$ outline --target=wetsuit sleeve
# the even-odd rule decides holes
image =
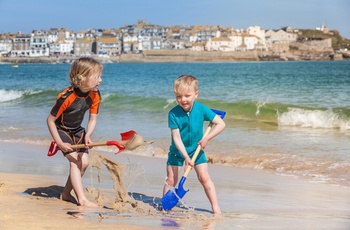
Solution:
[[[201,109],[203,113],[205,122],[206,121],[208,121],[212,122],[216,115],[217,114],[210,109],[210,108],[205,105],[202,104]]]
[[[92,100],[92,104],[90,108],[90,114],[98,114],[99,110],[100,100],[101,102],[100,92],[98,91],[94,92],[90,95],[90,96]]]
[[[179,129],[179,126],[176,120],[176,118],[175,114],[170,111],[168,115],[168,127],[172,129]]]

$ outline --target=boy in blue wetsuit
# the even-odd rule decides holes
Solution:
[[[205,105],[195,101],[199,94],[198,85],[198,81],[194,76],[188,75],[182,75],[175,80],[173,88],[178,105],[171,109],[168,115],[168,125],[171,130],[172,141],[168,155],[167,168],[167,185],[164,186],[163,195],[169,190],[169,186],[173,187],[177,184],[179,172],[185,161],[185,169],[189,166],[194,167],[197,174],[198,179],[202,185],[211,204],[213,213],[216,214],[220,214],[221,212],[218,202],[215,186],[210,177],[208,171],[208,162],[203,150],[211,139],[213,138],[223,131],[225,127],[224,121],[209,108]],[[202,139],[203,135],[203,125],[205,121],[212,122],[215,126],[212,130],[206,137]],[[191,159],[198,145],[202,148],[195,162],[193,163]]]

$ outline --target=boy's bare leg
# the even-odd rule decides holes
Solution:
[[[65,186],[63,190],[61,195],[61,199],[64,201],[71,202],[75,204],[79,204],[78,203],[74,196],[71,195],[71,190],[72,192],[73,188],[70,178],[70,174],[67,179],[66,185]]]
[[[179,171],[181,170],[181,166],[175,166],[167,165],[166,168],[167,173],[166,184],[164,185],[163,192],[163,196],[165,195],[170,188],[170,187],[174,187],[177,184]],[[165,214],[167,213],[163,208],[162,212]]]
[[[176,184],[178,180],[178,176],[179,172],[181,169],[182,168],[178,166],[174,166],[168,165],[166,167],[167,174],[166,183],[163,189],[163,195],[168,191],[170,187],[174,187]]]
[[[218,202],[215,185],[214,184],[209,175],[208,170],[208,165],[207,163],[203,163],[195,166],[195,169],[197,173],[197,176],[204,189],[207,196],[211,204],[212,208],[213,214],[221,214],[221,210],[219,205]]]
[[[83,162],[86,162],[87,158],[86,154],[78,155],[78,153],[72,153],[66,156],[70,163],[70,175],[66,185],[67,187],[66,191],[67,191],[72,188],[74,191],[77,197],[77,204],[83,206],[94,207],[98,207],[98,204],[95,203],[88,200],[85,195],[82,184],[82,180],[81,178],[84,173],[86,168],[86,164]]]

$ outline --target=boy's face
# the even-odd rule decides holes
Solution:
[[[191,111],[193,104],[195,100],[198,96],[198,90],[195,90],[194,87],[188,87],[187,89],[183,89],[178,91],[175,93],[176,99],[177,102],[184,111],[187,112]]]
[[[101,75],[100,74],[96,74],[85,80],[87,81],[82,82],[82,85],[78,88],[80,88],[82,92],[93,91],[98,91],[99,85],[102,81]]]

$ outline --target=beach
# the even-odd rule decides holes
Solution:
[[[72,203],[61,201],[59,195],[63,188],[68,171],[68,164],[62,155],[58,153],[52,157],[46,156],[48,146],[40,145],[0,142],[0,149],[0,201],[1,205],[0,216],[0,229],[60,229],[69,227],[71,229],[193,229],[350,229],[350,188],[344,186],[315,183],[307,178],[300,178],[293,176],[283,176],[267,172],[210,164],[209,171],[217,189],[218,196],[223,214],[219,217],[211,215],[209,203],[200,184],[195,177],[195,173],[191,171],[185,184],[185,188],[190,189],[183,199],[184,205],[177,206],[165,215],[160,211],[162,192],[162,188],[165,182],[165,158],[153,157],[136,155],[131,152],[122,152],[117,155],[95,148],[90,151],[107,157],[124,166],[123,181],[129,197],[136,206],[126,203],[117,211],[110,206],[116,196],[108,170],[101,168],[101,183],[98,182],[96,169],[87,170],[83,178],[83,184],[86,194],[91,200],[95,200],[97,189],[103,207],[95,209],[81,207]]]

